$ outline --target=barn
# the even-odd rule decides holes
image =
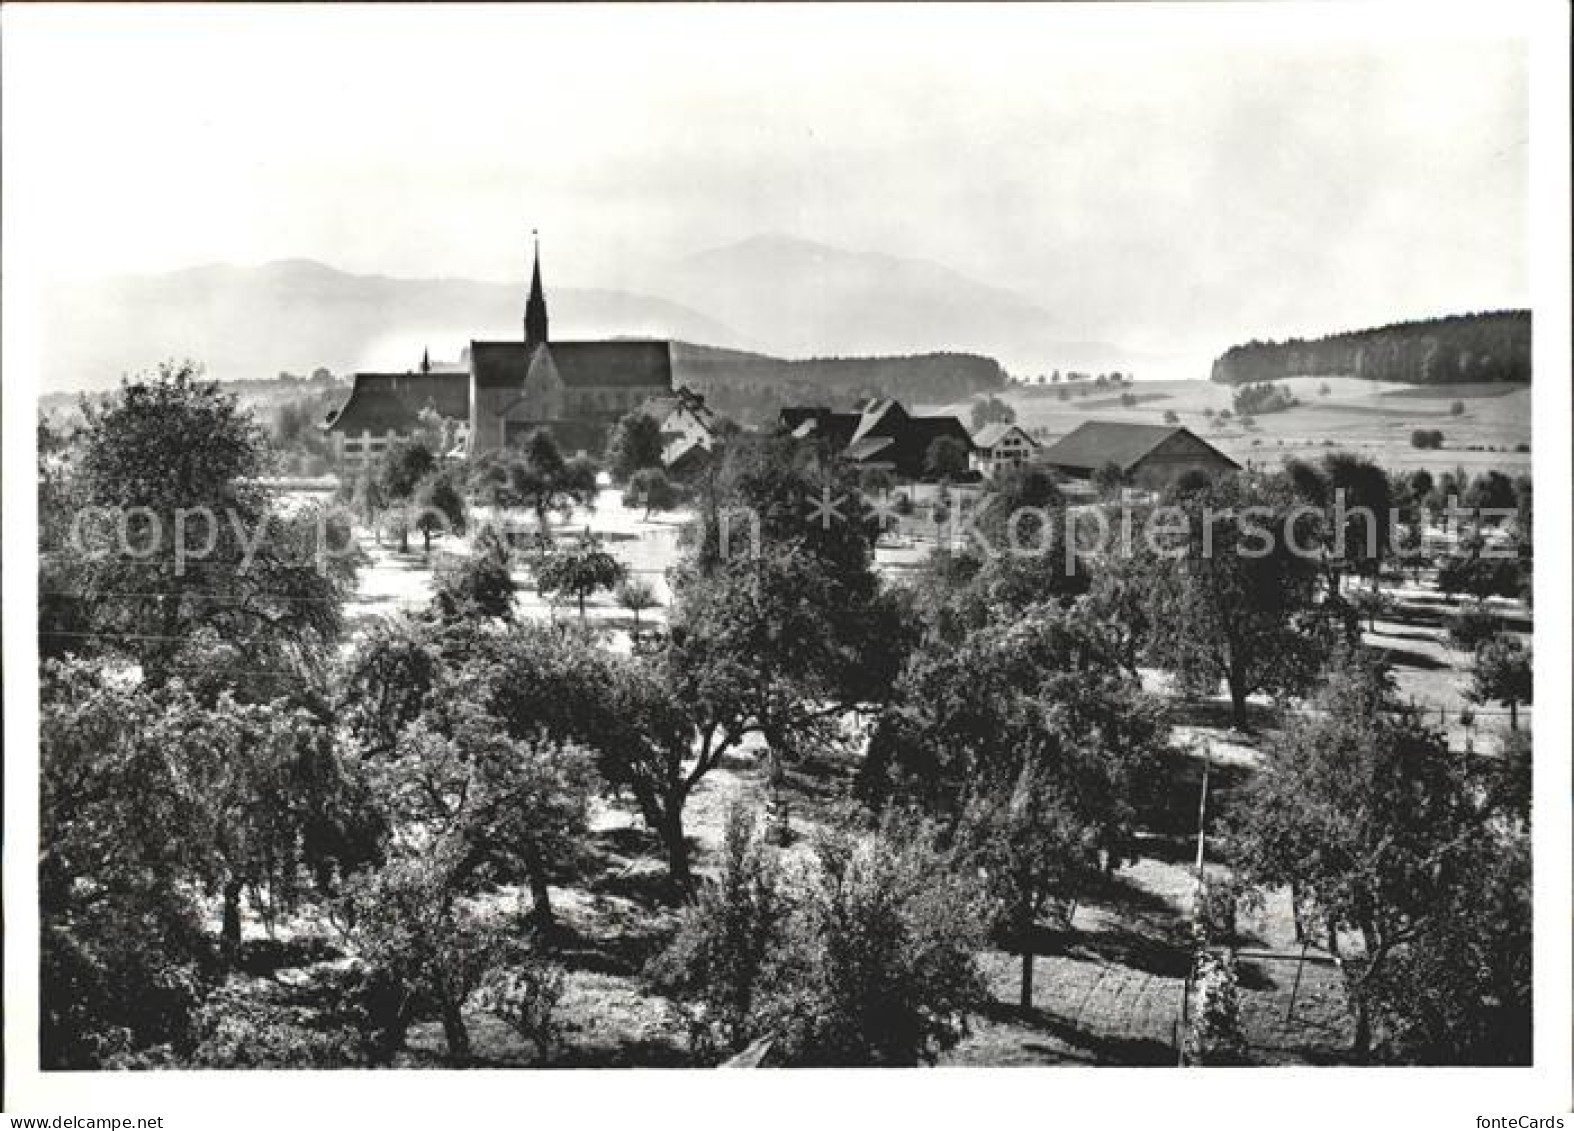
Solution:
[[[1038,461],[1072,479],[1089,479],[1095,472],[1113,463],[1129,482],[1159,486],[1191,470],[1213,475],[1240,470],[1237,463],[1184,427],[1100,421],[1087,421],[1042,451]]]

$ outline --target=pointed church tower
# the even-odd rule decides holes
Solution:
[[[525,312],[524,325],[526,346],[531,347],[548,342],[548,318],[541,280],[539,249],[539,240],[533,229],[535,239],[533,272],[530,291]]]

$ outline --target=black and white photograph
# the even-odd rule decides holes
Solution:
[[[906,1129],[989,1119],[1046,1125],[1566,1127],[1571,1085],[1569,14],[1562,4],[6,4],[0,14],[4,253],[4,1106],[8,1128],[583,1125],[701,1128],[873,1121]]]

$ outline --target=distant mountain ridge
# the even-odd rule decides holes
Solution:
[[[1022,372],[1079,367],[1128,367],[1134,354],[1110,342],[1082,340],[1068,333],[1053,314],[1023,295],[978,281],[940,263],[873,252],[851,251],[787,235],[767,234],[691,254],[662,265],[659,284],[640,287],[707,312],[772,354],[793,358],[959,352],[989,355]]]
[[[1399,322],[1368,329],[1337,333],[1310,340],[1254,341],[1232,347],[1213,362],[1211,381],[1226,384],[1266,381],[1295,376],[1340,376],[1434,385],[1473,382],[1529,382],[1531,378],[1531,311],[1504,310]]]
[[[107,388],[124,373],[147,369],[170,357],[200,360],[210,375],[224,380],[266,379],[285,371],[305,373],[321,366],[340,373],[361,369],[414,369],[427,348],[434,359],[454,360],[469,339],[520,337],[525,283],[492,283],[453,278],[409,279],[347,273],[314,261],[295,259],[248,267],[209,264],[158,275],[120,276],[83,283],[59,283],[44,291],[41,314],[45,362],[41,391]],[[667,300],[612,290],[559,287],[549,291],[553,326],[564,337],[608,338],[616,335],[734,341],[737,333],[698,312]]]
[[[42,392],[110,387],[123,373],[147,369],[167,358],[192,358],[220,379],[257,379],[326,367],[336,372],[413,367],[424,352],[451,361],[471,338],[512,337],[520,334],[526,284],[485,282],[449,277],[413,279],[347,272],[310,259],[284,259],[256,266],[212,264],[163,273],[55,283],[41,295]],[[1135,355],[1113,344],[1062,335],[1051,316],[1027,298],[928,261],[849,251],[783,236],[761,236],[653,266],[647,276],[619,281],[613,288],[571,288],[546,280],[553,335],[563,338],[645,337],[701,342],[784,358],[965,353],[994,358],[1030,374],[1056,368],[1131,368]]]

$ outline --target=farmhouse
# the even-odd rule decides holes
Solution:
[[[779,423],[782,431],[798,439],[822,441],[832,454],[861,468],[886,470],[906,479],[920,479],[930,472],[925,463],[932,443],[942,438],[954,439],[969,457],[975,444],[962,422],[954,416],[918,416],[908,413],[899,402],[887,397],[870,401],[861,411],[846,413],[818,407],[783,408]]]
[[[1001,470],[1019,466],[1032,458],[1041,446],[1027,432],[1015,424],[995,422],[984,426],[971,436],[974,446],[969,465],[992,479]]]
[[[436,373],[424,359],[421,371],[403,374],[357,373],[348,400],[325,422],[341,462],[351,467],[376,456],[394,439],[409,432],[425,407],[466,425],[466,451],[472,455],[503,448],[539,426],[549,429],[566,452],[599,450],[611,425],[623,414],[655,397],[672,395],[670,350],[667,341],[551,341],[537,246],[521,341],[471,341],[463,371]]]
[[[1039,461],[1072,479],[1086,479],[1101,468],[1113,464],[1132,482],[1158,484],[1168,482],[1188,471],[1197,470],[1211,475],[1240,469],[1238,464],[1182,426],[1087,421],[1042,451]]]
[[[683,469],[701,465],[707,460],[716,440],[719,420],[715,412],[706,405],[704,396],[680,385],[668,395],[651,398],[639,407],[639,411],[657,421],[660,427],[663,441],[662,462],[670,469]]]

